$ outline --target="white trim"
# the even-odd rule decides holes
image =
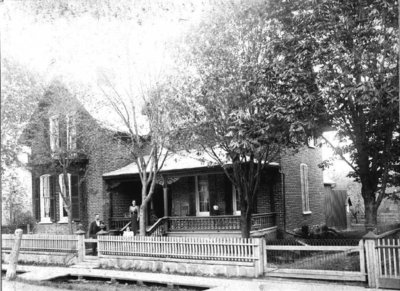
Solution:
[[[68,221],[68,215],[66,216],[63,215],[64,213],[63,209],[64,203],[61,192],[61,189],[64,189],[63,176],[65,175],[61,174],[59,176],[59,184],[60,188],[59,199],[59,223],[67,223]],[[71,174],[68,173],[68,183],[69,191],[68,195],[71,203]]]
[[[45,174],[45,175],[40,176],[40,223],[52,223],[51,221],[50,212],[51,202],[50,204],[51,194],[50,176],[49,174]],[[46,206],[45,203],[45,189],[46,191],[46,195],[48,204]],[[45,208],[49,208],[47,209],[48,213],[48,216],[45,216]]]
[[[200,211],[200,204],[199,185],[199,176],[195,176],[195,184],[196,190],[195,188],[196,204],[196,216],[210,216],[210,211]],[[209,188],[208,177],[206,181],[207,182],[208,200],[208,208],[210,209],[210,201],[209,202],[210,197]]]
[[[238,210],[237,207],[237,194],[235,186],[232,183],[232,206],[233,214],[236,215],[241,215],[241,210]]]

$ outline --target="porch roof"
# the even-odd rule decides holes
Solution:
[[[183,154],[173,153],[167,157],[163,166],[159,173],[172,172],[182,170],[191,170],[218,167],[219,165],[209,157],[205,155],[199,155],[195,153],[187,153]],[[103,177],[108,178],[112,177],[127,176],[138,175],[139,171],[136,163],[134,162],[119,169],[103,174]],[[275,162],[270,163],[271,166],[279,166],[279,164]]]

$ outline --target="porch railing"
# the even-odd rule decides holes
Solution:
[[[218,216],[197,217],[193,216],[175,217],[165,217],[161,218],[152,226],[148,229],[147,234],[154,236],[162,236],[165,232],[178,231],[185,231],[189,232],[202,231],[240,231],[240,216],[228,215],[222,215]],[[261,214],[252,214],[252,230],[263,229],[276,226],[276,213],[265,213]],[[112,217],[110,224],[110,229],[114,229],[121,230],[130,220],[130,218],[116,217]]]
[[[168,231],[240,231],[240,216],[224,215],[226,216],[193,217],[168,217]],[[276,213],[265,213],[263,214],[256,214],[252,215],[252,230],[266,228],[276,226],[275,221]]]
[[[202,231],[240,231],[240,215],[220,215],[218,216],[170,216],[161,218],[147,230],[147,235],[156,236],[162,236],[165,232],[176,231],[185,231],[189,232]],[[252,226],[252,230],[262,229],[276,226],[276,212],[267,213],[253,214],[251,220]],[[120,217],[112,217],[110,221],[110,229],[114,229],[121,230],[130,220],[130,218]]]
[[[120,230],[126,226],[126,224],[130,222],[131,220],[131,218],[127,217],[111,217],[110,220],[110,225],[109,229],[114,230]]]

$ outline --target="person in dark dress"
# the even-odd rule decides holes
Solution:
[[[136,204],[136,200],[132,200],[132,204],[129,208],[129,210],[131,217],[131,230],[132,230],[134,235],[136,235],[138,233],[139,225],[139,208]]]
[[[89,230],[89,237],[92,238],[96,239],[97,237],[97,231],[98,233],[101,229],[101,227],[100,227],[102,222],[100,221],[99,214],[97,214],[95,215],[95,219],[94,221],[90,223]],[[93,255],[97,255],[97,243],[92,243],[92,245]]]

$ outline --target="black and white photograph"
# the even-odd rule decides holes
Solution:
[[[321,290],[327,291],[400,290],[400,151],[399,0],[6,0],[0,2],[1,122],[1,241],[2,263],[1,290],[156,291],[298,291]]]

